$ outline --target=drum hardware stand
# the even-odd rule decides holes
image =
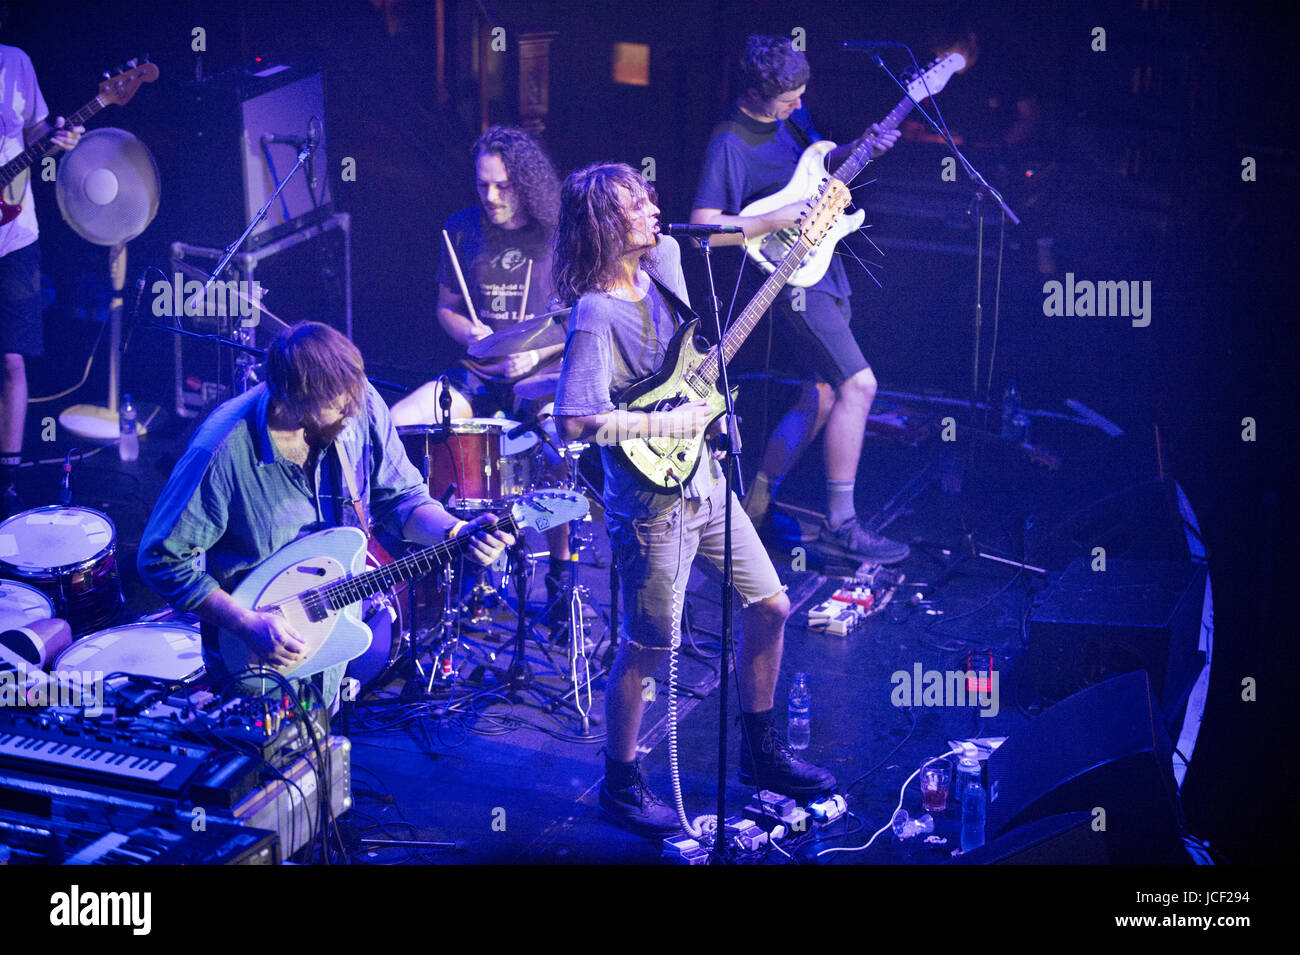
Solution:
[[[511,575],[514,583],[517,603],[516,624],[511,659],[506,667],[484,665],[475,670],[475,679],[490,676],[496,683],[508,690],[512,699],[523,702],[532,702],[553,714],[563,707],[572,710],[577,716],[579,731],[585,735],[590,732],[590,719],[587,713],[590,705],[590,693],[585,707],[538,682],[526,653],[527,638],[533,628],[525,611],[529,586],[531,556],[526,551],[524,541],[521,536],[510,550]],[[572,662],[567,675],[559,668],[543,641],[536,640],[549,666],[557,676],[571,678],[581,670],[585,660]],[[526,691],[540,698],[533,701],[525,701],[520,698]]]

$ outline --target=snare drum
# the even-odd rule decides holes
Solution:
[[[175,682],[190,682],[204,672],[200,632],[198,628],[171,622],[145,622],[109,629],[85,637],[73,643],[56,658],[53,671],[77,672],[124,673]]]
[[[465,510],[491,510],[504,500],[524,493],[532,476],[532,467],[523,463],[538,441],[537,435],[531,433],[512,439],[506,437],[507,432],[518,426],[518,422],[493,418],[471,418],[452,421],[449,426],[425,425],[399,427],[398,432],[410,459],[426,479],[431,494],[439,500],[449,488],[455,488],[452,506]]]
[[[123,603],[120,575],[115,560],[116,541],[115,526],[105,514],[88,508],[55,506],[32,509],[0,522],[0,576],[24,582],[42,591],[52,602],[56,615],[68,621],[74,634],[87,633],[102,628],[116,616]]]

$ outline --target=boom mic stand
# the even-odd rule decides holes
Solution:
[[[934,590],[946,583],[967,560],[982,559],[1023,567],[1027,565],[985,551],[978,543],[971,527],[969,483],[974,473],[977,418],[979,411],[979,380],[982,322],[982,293],[984,238],[983,202],[986,196],[993,199],[1005,217],[1018,226],[1020,221],[1001,196],[960,151],[944,126],[936,122],[912,96],[905,84],[889,70],[878,52],[872,56],[873,62],[900,87],[933,130],[941,136],[974,185],[972,206],[976,221],[975,295],[972,317],[971,379],[969,398],[969,433],[966,437],[965,462],[960,494],[962,498],[962,540],[952,561],[931,585]]]

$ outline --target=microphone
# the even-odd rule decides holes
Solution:
[[[280,134],[263,134],[261,138],[262,145],[272,145],[276,144],[289,145],[297,148],[301,148],[307,145],[314,145],[311,137],[302,137]]]
[[[903,43],[892,41],[843,41],[842,50],[850,52],[873,53],[893,47],[906,47]]]
[[[451,418],[451,410],[453,401],[448,376],[445,374],[439,377],[439,396],[438,400],[441,413],[441,422],[444,427],[450,424]]]
[[[59,505],[70,506],[72,499],[72,493],[70,485],[70,478],[72,470],[71,458],[74,452],[79,452],[78,448],[71,448],[66,455],[62,470],[63,472],[57,497]]]
[[[140,305],[147,280],[149,270],[147,268],[141,271],[136,287],[136,294],[133,308],[131,314],[132,318],[138,318]]]
[[[743,229],[738,226],[711,225],[683,223],[671,223],[659,226],[661,234],[674,235],[682,235],[694,238],[702,238],[714,235],[737,234],[744,234]]]
[[[542,416],[534,416],[532,421],[518,425],[505,433],[508,440],[515,440],[530,432],[536,431],[541,433],[545,418]]]
[[[306,162],[306,173],[314,204],[317,185],[317,179],[315,165],[315,156],[322,134],[321,124],[317,117],[313,116],[309,120],[307,141],[305,147],[309,150]]]

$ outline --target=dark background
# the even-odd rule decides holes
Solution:
[[[148,52],[162,79],[96,121],[133,131],[155,152],[164,185],[160,216],[130,248],[131,266],[166,265],[167,247],[194,227],[171,210],[169,188],[228,160],[182,147],[184,82],[263,56],[293,62],[312,56],[325,70],[331,185],[337,206],[353,215],[355,336],[374,372],[412,387],[447,366],[453,354],[433,317],[438,229],[447,215],[473,201],[469,144],[479,131],[479,93],[470,51],[476,22],[502,25],[508,42],[486,91],[491,122],[517,120],[514,36],[530,29],[552,30],[550,111],[542,138],[561,172],[596,161],[654,162],[665,222],[686,220],[708,131],[733,95],[734,60],[747,33],[805,31],[813,75],[806,101],[822,135],[843,142],[889,111],[901,94],[867,59],[838,50],[846,38],[907,41],[923,62],[958,37],[978,35],[979,59],[939,96],[943,114],[971,160],[1004,194],[1024,223],[1007,229],[992,391],[995,401],[1013,376],[1029,407],[1055,409],[1072,397],[1110,417],[1148,446],[1153,471],[1157,428],[1166,461],[1201,519],[1211,558],[1217,637],[1210,706],[1184,794],[1191,826],[1237,862],[1281,858],[1295,825],[1263,793],[1294,793],[1294,769],[1281,702],[1296,677],[1290,583],[1293,496],[1283,484],[1295,429],[1293,255],[1297,203],[1296,102],[1285,64],[1294,47],[1283,5],[1194,2],[981,3],[573,2],[447,2],[448,100],[440,103],[435,86],[433,2],[285,2],[12,3],[0,40],[31,53],[51,113],[68,112],[88,100],[101,70]],[[884,258],[855,238],[883,289],[851,260],[856,330],[883,388],[967,395],[975,260],[969,186],[939,179],[944,150],[915,128],[862,178],[878,180],[856,192]],[[78,239],[60,219],[50,185],[36,184],[43,262],[54,299],[47,313],[47,356],[28,363],[33,395],[62,390],[78,378],[102,318],[103,250]],[[1140,330],[1122,318],[1046,318],[1041,284],[1068,271],[1080,279],[1152,281],[1152,322]],[[141,329],[124,361],[123,386],[168,407],[171,393],[171,343]],[[621,86],[611,81],[610,46],[619,40],[650,45],[650,86]],[[993,329],[998,220],[985,230],[985,362]],[[739,253],[717,254],[719,294],[729,300]],[[768,344],[762,326],[740,359],[743,368],[763,368]],[[1056,272],[1043,275],[1035,253],[1041,238],[1052,238]],[[699,305],[705,288],[697,257],[688,254],[688,281]],[[102,401],[103,363],[98,361],[83,398]],[[189,44],[192,27],[205,27],[208,47],[199,63]],[[1242,679],[1257,679],[1259,703],[1240,701]],[[356,182],[337,177],[344,155],[356,159]],[[1095,26],[1107,29],[1107,52],[1089,49]],[[1257,182],[1241,181],[1244,156],[1258,161]],[[1257,422],[1258,441],[1242,442],[1242,418]],[[750,271],[739,300],[758,284]]]

